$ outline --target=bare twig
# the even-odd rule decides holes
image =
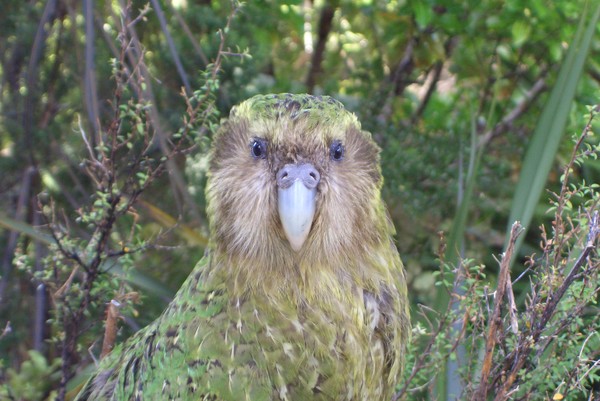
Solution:
[[[393,74],[390,77],[393,89],[392,93],[397,96],[401,94],[408,83],[407,77],[409,76],[413,69],[414,65],[413,57],[414,53],[414,48],[417,43],[417,37],[412,37],[408,41],[402,58],[394,70]]]
[[[447,321],[449,313],[444,313],[442,317],[435,329],[431,334],[428,342],[424,350],[415,362],[409,376],[402,387],[396,392],[392,398],[392,401],[397,401],[409,391],[409,386],[412,380],[427,363],[429,363],[431,355],[431,351],[435,343],[437,336],[445,329],[448,324]],[[424,312],[422,316],[425,316]]]
[[[208,65],[209,61],[202,48],[189,27],[185,20],[177,9],[178,8],[173,7],[172,0],[168,0],[167,2],[171,11],[178,21],[180,25],[190,41],[194,50],[198,55],[203,62],[204,66]]]
[[[427,367],[436,364],[437,361],[433,358],[431,353],[440,336],[446,335],[443,333],[450,328],[454,330],[453,326],[455,313],[453,313],[453,302],[449,302],[444,313],[439,314],[434,310],[420,303],[421,315],[427,322],[431,331],[428,341],[423,352],[417,357],[410,374],[402,386],[392,397],[392,401],[397,401],[407,394],[418,390],[409,387],[411,382],[417,374]],[[462,326],[453,333],[452,342],[448,354],[455,352],[463,340],[466,328],[466,322],[470,321],[467,310],[465,314],[455,321],[462,322]],[[437,314],[439,319],[435,325],[428,317],[424,310]],[[454,288],[461,279],[455,276]]]
[[[582,273],[580,270],[587,261],[589,254],[595,249],[598,236],[600,232],[600,221],[598,211],[595,211],[589,224],[590,225],[585,248],[579,256],[566,277],[559,287],[550,297],[545,307],[538,325],[538,330],[541,331],[550,319],[556,307],[571,284],[577,279],[581,277]]]
[[[1,334],[0,332],[0,339],[1,339],[7,335],[12,332],[12,328],[10,322],[11,321],[7,321],[5,326],[2,332]]]
[[[80,115],[77,115],[78,128],[80,132],[82,138],[86,146],[88,152],[88,156],[94,167],[101,169],[106,174],[108,173],[105,166],[100,162],[96,159],[95,152],[87,137],[86,133],[82,125],[81,119]],[[93,176],[93,173],[88,175]]]
[[[95,47],[95,38],[93,10],[93,0],[84,0],[83,5],[85,24],[85,61],[84,84],[85,104],[89,120],[93,130],[93,134],[92,138],[96,138],[100,131],[100,122],[98,101],[96,79],[95,63],[94,59]]]
[[[56,16],[57,4],[57,0],[49,0],[46,4],[44,11],[39,23],[32,48],[27,69],[26,80],[27,93],[25,97],[23,116],[23,135],[26,147],[29,151],[29,160],[30,164],[35,165],[33,154],[34,144],[32,134],[32,122],[36,120],[33,118],[34,108],[34,98],[37,94],[36,88],[38,65],[43,53],[46,40],[49,34],[48,27],[52,25],[50,23]]]
[[[85,321],[87,309],[97,296],[94,292],[98,277],[105,272],[102,268],[107,260],[128,254],[147,247],[143,245],[134,250],[122,244],[120,251],[111,251],[111,235],[119,218],[131,211],[140,196],[157,177],[172,167],[171,176],[179,171],[174,163],[174,157],[192,149],[194,144],[189,135],[191,130],[213,114],[214,85],[206,85],[206,94],[194,93],[190,99],[189,87],[184,97],[187,103],[187,118],[183,127],[174,135],[162,129],[151,85],[153,80],[145,63],[143,49],[134,28],[151,11],[147,5],[135,17],[131,16],[132,0],[122,1],[121,19],[115,16],[115,20],[121,21],[118,35],[119,47],[111,47],[115,53],[115,87],[112,102],[112,118],[106,126],[102,136],[98,136],[98,146],[94,146],[79,120],[79,129],[88,155],[84,166],[95,187],[95,202],[90,213],[81,210],[80,216],[90,223],[93,230],[86,241],[79,241],[71,237],[57,224],[53,207],[49,224],[64,269],[68,276],[64,282],[58,284],[54,296],[60,309],[58,313],[61,319],[61,376],[56,400],[65,400],[66,384],[73,375],[73,366],[78,356],[77,341]],[[118,326],[118,312],[115,304],[110,304],[107,313],[105,340],[103,346],[103,354],[108,353],[113,347]],[[220,31],[219,49],[210,73],[211,79],[216,80],[221,67],[225,38],[224,32]],[[72,286],[77,277],[82,277],[77,298],[70,297]],[[152,147],[158,145],[165,157],[152,156]],[[136,130],[124,132],[130,122]],[[234,8],[227,23],[227,30],[235,12]],[[133,238],[133,225],[128,237]]]
[[[106,309],[105,330],[101,354],[101,358],[102,358],[112,351],[115,345],[118,327],[117,321],[120,316],[119,308],[121,307],[121,303],[119,301],[112,299],[108,304]]]
[[[477,149],[486,145],[494,138],[502,134],[511,128],[516,120],[524,113],[525,113],[530,106],[540,93],[546,89],[545,78],[539,78],[527,93],[526,92],[522,101],[516,105],[514,109],[509,112],[499,123],[494,126],[494,128],[484,133],[480,138],[477,145]]]
[[[518,375],[526,361],[530,350],[539,340],[548,323],[554,314],[557,307],[560,301],[568,289],[574,281],[582,276],[581,268],[588,259],[592,251],[596,249],[596,245],[600,232],[600,219],[598,216],[598,211],[595,211],[591,220],[585,247],[572,267],[569,273],[557,290],[552,293],[545,305],[540,317],[531,334],[529,339],[526,339],[518,349],[518,353],[514,352],[509,358],[514,358],[514,362],[511,366],[510,371],[501,387],[495,396],[494,401],[500,401],[505,400]],[[585,271],[589,274],[589,269],[598,267],[597,265],[593,265]]]
[[[555,286],[550,282],[543,284],[550,290],[544,303],[540,303],[540,293],[532,287],[532,300],[529,309],[533,313],[530,317],[531,331],[520,336],[519,343],[507,357],[505,379],[498,389],[494,401],[500,401],[505,400],[510,392],[520,372],[528,359],[531,350],[535,345],[540,353],[546,348],[552,336],[548,337],[540,343],[541,337],[555,313],[560,302],[570,287],[576,280],[587,277],[600,266],[596,263],[590,263],[590,255],[596,249],[598,238],[600,234],[600,221],[598,210],[593,210],[589,218],[589,226],[586,240],[582,251],[556,289],[552,290]],[[562,187],[558,198],[553,225],[555,231],[553,240],[548,239],[544,229],[542,233],[545,262],[548,266],[562,266],[563,254],[562,250],[573,233],[574,227],[565,233],[563,216],[565,205],[570,196],[568,189],[568,179],[584,140],[590,131],[593,119],[599,110],[597,105],[592,111],[588,121],[576,143],[568,163],[565,167]],[[557,332],[566,327],[568,322],[563,319],[558,325]],[[553,252],[554,260],[548,260]]]
[[[316,46],[312,55],[311,66],[306,79],[306,89],[308,93],[312,93],[317,82],[317,80],[322,70],[322,63],[324,58],[325,46],[332,27],[332,23],[336,8],[337,8],[339,1],[335,0],[332,0],[324,5],[321,11],[318,29],[318,36]]]
[[[44,336],[46,329],[46,325],[48,308],[46,287],[44,283],[40,283],[36,288],[35,293],[35,306],[33,334],[34,344],[33,348],[39,352],[43,352],[44,346]]]
[[[412,72],[414,67],[413,57],[414,55],[414,51],[417,41],[417,37],[410,37],[406,45],[403,56],[391,75],[388,78],[379,91],[381,97],[381,101],[377,102],[380,111],[376,119],[381,123],[387,122],[392,114],[393,110],[393,100],[395,96],[399,96],[404,90],[408,84],[408,78]]]
[[[511,327],[513,334],[518,334],[519,327],[516,312],[517,314],[517,308],[512,287],[512,283],[509,279],[506,283],[506,288],[507,299],[509,306],[509,315]]]
[[[578,383],[582,383],[585,378],[593,371],[599,367],[600,367],[600,358],[595,360],[587,360],[591,365],[584,373],[581,377],[578,378]],[[582,345],[579,354],[579,360],[584,360],[584,351],[588,342],[592,336],[599,336],[598,332],[594,331],[587,336]]]
[[[79,270],[80,265],[76,265],[72,270],[67,279],[63,284],[53,295],[55,298],[59,298],[63,297],[66,292],[70,289],[71,285],[77,274]]]
[[[34,348],[39,352],[43,352],[47,346],[46,339],[48,332],[48,314],[49,308],[47,287],[43,280],[35,279],[36,286],[35,293],[35,309],[33,323],[33,338]],[[40,273],[43,269],[43,257],[46,253],[46,249],[39,240],[34,240],[34,271]],[[42,217],[38,202],[38,210],[33,207],[33,227],[39,227]]]
[[[508,246],[502,258],[494,304],[494,308],[490,320],[488,333],[486,339],[485,351],[481,371],[481,375],[478,389],[473,393],[472,401],[485,400],[488,392],[488,381],[492,365],[494,351],[499,333],[502,327],[501,307],[506,290],[510,284],[510,261],[513,255],[515,242],[523,230],[519,221],[512,224]]]
[[[126,54],[131,64],[139,67],[140,77],[144,84],[138,95],[140,99],[147,100],[149,104],[147,115],[154,130],[154,135],[161,151],[167,158],[166,162],[170,171],[170,181],[174,188],[174,194],[186,198],[187,202],[190,206],[190,210],[196,218],[199,218],[200,214],[195,205],[190,200],[184,180],[178,167],[173,162],[171,157],[167,157],[173,152],[169,145],[168,134],[164,129],[161,122],[154,95],[151,76],[143,59],[143,50],[135,29],[135,20],[128,22],[129,14],[125,14],[125,22],[126,30],[122,35],[129,35],[131,45],[127,50]],[[133,70],[130,77],[134,77]]]
[[[174,42],[167,25],[166,19],[164,13],[157,0],[150,0],[159,21],[160,26],[165,38],[177,70],[180,77],[184,85],[187,97],[191,95],[192,89],[182,63]]]
[[[125,27],[128,29],[132,28],[140,22],[145,20],[147,15],[151,12],[151,8],[150,8],[149,4],[145,4],[144,9],[143,7],[133,20],[127,20],[131,13],[132,3],[131,5],[131,0],[127,0],[129,1],[126,3],[121,2],[122,9],[122,15],[127,22]]]
[[[557,230],[562,230],[562,216],[566,201],[567,203],[568,178],[572,170],[579,151],[585,139],[591,131],[593,121],[596,116],[596,114],[600,112],[600,104],[595,106],[590,115],[587,122],[574,147],[567,165],[564,167],[563,180],[558,198],[557,206],[555,214],[557,220],[555,225]],[[558,231],[556,236],[564,242],[562,235],[562,231]],[[555,263],[557,263],[561,253],[557,253],[555,257]]]
[[[415,124],[422,116],[433,94],[437,88],[437,85],[441,77],[444,67],[445,60],[450,58],[457,42],[457,37],[449,37],[444,44],[444,59],[436,61],[433,66],[433,73],[431,77],[429,85],[417,109],[413,114],[410,120],[411,124]]]
[[[416,110],[412,116],[410,120],[412,125],[421,117],[427,106],[431,97],[436,90],[437,84],[440,79],[444,64],[443,61],[437,61],[434,65],[429,85],[424,96]]]

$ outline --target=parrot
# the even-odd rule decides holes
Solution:
[[[160,317],[114,349],[100,361],[95,372],[81,390],[76,400],[203,400],[208,401],[391,400],[403,370],[410,333],[410,320],[405,271],[394,241],[395,230],[381,196],[383,180],[380,164],[380,149],[369,132],[362,129],[358,118],[333,97],[283,93],[254,96],[234,107],[214,134],[209,156],[205,193],[209,230],[208,249]]]

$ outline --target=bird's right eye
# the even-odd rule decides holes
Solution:
[[[267,148],[265,140],[258,138],[254,138],[256,139],[253,139],[250,146],[251,148],[251,154],[253,158],[258,159],[262,159],[266,158],[267,150]]]

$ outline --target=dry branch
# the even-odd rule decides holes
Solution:
[[[312,93],[322,70],[322,64],[324,57],[326,43],[332,28],[332,21],[339,1],[331,1],[324,5],[321,11],[319,22],[317,43],[312,56],[311,65],[306,81],[307,93]]]
[[[530,106],[540,93],[546,89],[545,78],[540,78],[535,83],[530,90],[525,93],[523,100],[516,105],[499,123],[495,125],[493,129],[489,130],[482,135],[479,139],[477,146],[479,148],[486,146],[492,139],[500,135],[513,127],[515,120],[516,120],[527,111]]]
[[[502,304],[505,292],[510,288],[510,262],[513,256],[515,242],[523,230],[521,225],[518,221],[512,224],[508,246],[501,260],[493,312],[490,320],[488,333],[486,338],[485,353],[482,365],[481,376],[478,389],[473,394],[472,401],[485,400],[488,392],[488,381],[492,365],[494,351],[500,331],[502,330],[503,324],[501,313],[502,309]]]
[[[507,359],[513,361],[505,381],[499,389],[493,401],[501,401],[506,400],[510,391],[526,361],[532,348],[537,345],[544,330],[553,316],[559,303],[563,297],[567,290],[576,279],[581,278],[583,273],[590,274],[590,269],[600,267],[597,265],[591,265],[582,272],[581,270],[583,266],[587,261],[592,251],[596,249],[596,245],[600,232],[600,219],[598,216],[598,211],[595,211],[591,220],[585,247],[577,259],[569,273],[557,290],[551,294],[536,325],[528,338],[521,338],[516,349]]]
[[[116,342],[116,338],[118,329],[118,324],[117,322],[120,316],[119,309],[121,305],[117,300],[111,300],[108,304],[106,310],[105,329],[103,341],[101,354],[101,358],[104,358],[107,354],[111,352]]]
[[[505,378],[498,388],[494,401],[503,401],[508,397],[530,355],[531,350],[536,346],[540,351],[546,348],[553,336],[548,336],[543,339],[543,334],[556,314],[559,303],[575,281],[589,276],[599,267],[597,263],[590,263],[590,256],[596,249],[600,231],[600,220],[598,210],[593,210],[589,218],[589,226],[587,236],[581,252],[566,275],[559,284],[557,288],[553,289],[552,283],[544,283],[548,290],[547,298],[544,303],[539,295],[540,291],[534,286],[532,290],[533,295],[531,304],[528,308],[529,315],[530,332],[520,334],[518,342],[511,353],[507,356],[505,365],[506,369]],[[569,200],[568,179],[584,140],[591,130],[592,122],[598,110],[598,105],[590,113],[588,121],[576,143],[568,163],[565,167],[562,187],[557,201],[553,226],[555,231],[553,240],[546,239],[545,231],[543,231],[544,244],[544,251],[548,258],[553,253],[555,258],[547,265],[552,266],[561,266],[565,260],[563,250],[566,246],[567,240],[572,234],[574,226],[566,233],[563,217],[565,206]],[[565,327],[568,322],[564,320],[558,322],[559,331]]]
[[[157,0],[151,0],[152,5],[159,21],[160,26],[163,33],[167,42],[168,47],[172,56],[178,73],[184,85],[187,96],[190,96],[192,92],[192,89],[182,63],[174,42],[169,30],[164,13]]]

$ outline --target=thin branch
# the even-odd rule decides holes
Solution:
[[[431,97],[436,90],[437,84],[440,79],[444,64],[442,61],[437,61],[434,65],[433,69],[433,73],[431,77],[431,81],[424,96],[419,105],[417,109],[414,113],[411,118],[411,124],[413,124],[421,117],[427,106]]]
[[[586,243],[586,245],[582,253],[580,254],[567,276],[556,291],[551,295],[545,307],[538,325],[537,330],[541,332],[553,314],[558,304],[571,284],[577,279],[581,277],[582,272],[580,271],[582,267],[587,261],[590,254],[596,247],[596,243],[600,230],[600,221],[598,211],[595,211],[590,222],[590,226]]]
[[[164,35],[171,54],[177,70],[180,77],[184,85],[186,91],[186,95],[190,96],[192,92],[191,86],[190,84],[174,42],[169,30],[164,13],[158,1],[159,0],[151,0],[151,2],[156,14],[162,31]]]
[[[511,327],[513,334],[517,335],[519,329],[517,315],[517,308],[516,304],[511,280],[506,281],[506,290],[507,298],[509,306],[509,316]]]
[[[47,345],[45,341],[48,334],[47,322],[49,309],[47,288],[45,283],[41,280],[35,278],[34,283],[36,284],[35,295],[35,309],[33,321],[33,340],[34,348],[39,352],[43,352]],[[43,258],[46,253],[43,244],[38,240],[34,240],[34,268],[35,272],[41,272],[43,269]],[[40,226],[41,210],[33,208],[32,204],[33,212],[33,226],[36,227]]]
[[[102,170],[105,174],[108,173],[105,166],[100,162],[96,159],[95,152],[87,137],[86,133],[82,125],[81,119],[80,115],[77,115],[77,121],[79,130],[87,150],[89,159],[93,162],[93,166],[98,168]]]
[[[319,77],[322,71],[322,63],[324,58],[325,46],[332,28],[332,23],[335,11],[339,3],[337,0],[335,1],[331,1],[325,4],[321,10],[319,22],[317,43],[311,59],[311,66],[306,81],[306,89],[308,93],[312,93]]]
[[[596,245],[600,232],[600,219],[598,216],[598,211],[595,211],[591,220],[585,248],[577,259],[569,273],[557,290],[551,294],[536,325],[534,327],[533,331],[527,340],[513,352],[515,360],[511,367],[510,371],[501,387],[495,397],[493,401],[501,401],[505,400],[521,369],[525,363],[532,347],[537,344],[543,332],[554,313],[560,301],[572,283],[582,275],[581,268],[587,261],[592,251],[596,249]],[[591,269],[599,267],[593,264],[590,268],[586,269],[585,273],[589,274]]]
[[[112,351],[116,342],[116,338],[118,329],[117,319],[118,320],[120,316],[119,308],[121,307],[121,303],[117,300],[113,299],[108,304],[106,309],[105,330],[101,354],[101,359]]]
[[[34,98],[37,92],[36,87],[38,65],[44,50],[46,40],[49,34],[47,28],[56,16],[57,0],[48,0],[38,26],[31,52],[26,75],[26,81],[27,93],[25,97],[23,116],[23,134],[26,147],[29,151],[29,160],[30,164],[35,165],[33,154],[34,145],[32,135],[32,123],[35,119],[33,118],[34,108]]]
[[[433,67],[433,74],[426,92],[417,109],[411,118],[411,124],[415,124],[418,119],[420,119],[426,108],[433,94],[437,88],[437,85],[441,77],[444,67],[445,60],[450,58],[457,42],[457,37],[450,37],[445,41],[444,48],[444,60],[440,60],[435,63]]]
[[[169,178],[174,190],[173,193],[182,197],[185,203],[195,220],[201,221],[201,214],[187,189],[187,185],[179,168],[170,155],[172,154],[168,141],[168,135],[163,128],[154,95],[153,90],[151,76],[143,60],[143,54],[140,42],[135,31],[133,22],[139,18],[139,16],[131,22],[126,22],[127,32],[131,37],[131,50],[126,52],[131,64],[135,58],[145,85],[142,91],[140,98],[147,100],[150,106],[148,115],[155,131],[155,136],[160,149],[167,158],[166,163],[170,173]],[[179,210],[183,209],[179,201]],[[123,3],[121,7],[125,7]]]
[[[431,351],[435,343],[438,336],[447,325],[448,318],[451,313],[444,313],[434,332],[431,333],[430,338],[424,350],[416,360],[409,376],[402,387],[396,392],[392,398],[392,401],[397,401],[409,391],[409,386],[414,377],[431,361]],[[426,317],[425,313],[422,314]]]
[[[12,262],[19,237],[19,232],[13,230],[8,234],[8,238],[0,266],[1,270],[0,287],[0,310],[4,309],[8,304],[5,300],[13,266]],[[27,208],[32,190],[32,183],[34,178],[38,173],[36,168],[32,167],[28,167],[23,174],[15,211],[14,218],[17,221],[24,221],[26,217],[28,208]]]
[[[210,62],[201,47],[199,43],[195,38],[191,30],[179,11],[174,7],[171,0],[168,0],[167,2],[171,11],[178,21],[180,25],[190,41],[191,44],[195,51],[203,62],[203,68]]]
[[[568,163],[564,168],[561,188],[556,206],[554,227],[555,229],[555,236],[559,241],[556,245],[557,249],[562,249],[569,239],[564,235],[563,212],[566,204],[569,200],[571,196],[568,192],[569,176],[573,170],[573,167],[576,161],[578,153],[584,141],[587,137],[591,130],[593,121],[600,109],[600,105],[596,105],[591,111],[588,120],[577,141],[573,149]],[[559,266],[559,262],[561,257],[561,252],[556,252],[554,259],[554,266]]]
[[[127,21],[126,26],[127,29],[131,29],[141,21],[145,21],[146,17],[152,10],[148,4],[146,4],[143,9],[141,9],[137,16],[132,20]],[[124,17],[129,17],[131,9],[131,1],[129,0],[127,4],[120,2],[123,11],[122,16],[126,19],[128,19]]]
[[[93,130],[93,139],[100,133],[100,123],[96,79],[95,63],[94,59],[95,47],[95,36],[93,10],[93,0],[84,0],[83,5],[85,24],[85,61],[84,84],[85,104],[89,120]]]
[[[392,114],[393,110],[392,106],[394,97],[401,95],[408,84],[408,78],[412,72],[414,67],[413,57],[414,55],[414,49],[417,43],[417,37],[410,37],[404,50],[403,56],[391,75],[383,82],[379,93],[380,101],[376,103],[380,111],[376,119],[381,123],[387,122]]]
[[[545,78],[539,78],[529,91],[525,93],[523,100],[515,106],[515,108],[508,113],[499,123],[495,125],[493,129],[487,131],[481,136],[478,142],[477,148],[481,148],[487,145],[491,140],[507,131],[513,127],[515,121],[526,112],[538,95],[546,89]]]
[[[410,75],[414,67],[414,63],[413,58],[415,45],[417,44],[417,37],[411,37],[408,42],[402,58],[394,70],[393,74],[390,77],[390,82],[392,85],[392,95],[399,96],[403,92],[408,83],[407,77]]]
[[[510,264],[514,251],[514,246],[517,239],[523,230],[520,222],[515,222],[512,226],[510,234],[508,246],[502,258],[494,304],[494,309],[490,319],[489,328],[486,340],[485,351],[481,371],[481,375],[478,389],[473,392],[472,400],[474,401],[486,399],[489,385],[488,381],[492,365],[494,350],[496,345],[498,333],[502,330],[502,320],[501,313],[503,300],[505,292],[510,282]]]
[[[600,105],[598,103],[590,113],[588,120],[573,149],[569,162],[564,169],[564,176],[559,196],[559,200],[561,200],[557,206],[556,215],[562,222],[562,211],[565,205],[565,200],[568,187],[568,176],[571,172],[579,151],[583,142],[587,137],[591,130],[593,121],[597,113],[600,113]]]
[[[12,329],[10,321],[7,321],[5,326],[1,333],[0,334],[0,339],[1,339],[12,332]]]

